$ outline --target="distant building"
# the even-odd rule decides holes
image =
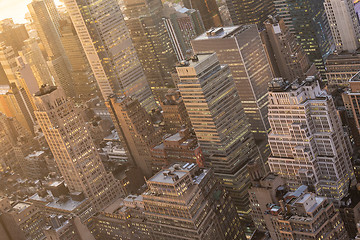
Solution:
[[[240,1],[234,0],[226,0],[226,4],[229,10],[232,22],[235,25],[252,24],[256,24],[259,29],[262,29],[264,25],[263,26],[264,21],[268,18],[269,15],[273,15],[275,12],[275,8],[274,4],[272,0],[263,0],[259,1],[247,0]]]
[[[164,122],[164,126],[167,133],[172,133],[172,134],[177,132],[185,127],[191,128],[191,123],[182,97],[179,90],[169,90],[167,94],[165,95],[165,99],[159,103],[163,112]]]
[[[164,168],[168,166],[179,162],[190,163],[196,163],[199,167],[204,167],[204,159],[203,154],[195,136],[191,133],[189,129],[182,129],[177,133],[168,137],[164,137],[163,142],[155,147],[151,149],[152,161],[152,166],[153,172],[157,172]]]
[[[47,160],[48,156],[46,155],[44,151],[35,151],[25,157],[23,162],[22,163],[22,168],[24,175],[31,179],[38,180],[44,178],[48,173],[47,164]]]
[[[354,0],[325,0],[324,5],[327,17],[335,44],[336,50],[341,51],[355,52],[360,46],[360,32],[359,19],[355,11],[354,6]]]
[[[212,27],[218,27],[222,26],[222,21],[216,0],[182,0],[183,3],[186,8],[191,9],[195,9],[199,11],[204,24],[205,30],[207,30],[211,28]]]
[[[0,42],[4,42],[6,46],[11,46],[14,50],[16,53],[22,49],[23,45],[25,40],[29,38],[29,36],[25,27],[25,24],[16,24],[11,20],[13,19],[5,19],[1,21],[0,22]],[[8,20],[10,21],[5,21]]]
[[[269,86],[269,120],[272,130],[269,135],[269,142],[272,152],[268,162],[272,171],[286,178],[288,184],[293,190],[302,185],[307,185],[319,195],[330,198],[338,203],[341,199],[347,195],[351,181],[355,178],[351,162],[352,148],[348,137],[344,132],[340,118],[337,113],[332,97],[322,90],[317,80],[313,77],[309,77],[303,81],[297,81],[290,84],[281,79],[275,79]]]
[[[108,102],[115,127],[122,143],[129,156],[129,161],[140,168],[142,172],[146,177],[150,177],[152,175],[150,150],[161,142],[162,138],[161,130],[154,127],[149,114],[140,104],[139,101],[130,97],[119,97],[114,95],[110,97]]]

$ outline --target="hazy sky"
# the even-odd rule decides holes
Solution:
[[[0,0],[0,20],[4,19],[5,18],[13,18],[15,22],[20,23],[24,23],[25,21],[24,17],[26,12],[28,12],[27,5],[27,4],[31,2],[31,0]],[[60,2],[57,0],[54,1],[58,4]]]

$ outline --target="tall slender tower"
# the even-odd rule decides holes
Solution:
[[[267,57],[258,32],[256,25],[247,25],[217,28],[207,31],[192,41],[193,50],[195,54],[215,52],[221,64],[225,64],[229,65],[237,91],[243,107],[251,125],[251,129],[255,138],[266,142],[268,132],[270,127],[267,118],[267,107],[268,103],[267,94],[268,82],[272,81],[272,74]]]
[[[124,14],[126,17],[126,23],[129,29],[131,38],[134,44],[137,54],[142,65],[146,76],[152,90],[159,100],[164,94],[166,86],[171,86],[171,73],[177,60],[166,28],[163,21],[164,13],[164,9],[161,0],[125,0],[124,3],[125,7]]]
[[[88,197],[96,209],[100,209],[106,206],[110,203],[117,197],[124,194],[124,189],[112,174],[108,174],[105,169],[80,112],[74,105],[72,101],[66,98],[63,90],[54,86],[43,86],[38,93],[35,94],[35,103],[37,107],[35,114],[39,124],[43,132],[54,157],[58,167],[68,187],[71,192],[81,192]]]
[[[345,50],[346,51],[352,52],[356,51],[359,47],[360,35],[360,30],[359,21],[354,8],[354,0],[325,0],[324,3],[325,8],[327,17],[330,27],[335,43],[336,49],[339,51]]]
[[[107,100],[110,95],[115,94],[123,94],[138,99],[141,105],[149,112],[156,107],[154,99],[133,44],[119,5],[116,0],[95,0],[90,2],[83,0],[65,0],[64,2],[75,28],[89,62],[104,99]]]
[[[319,0],[305,0],[301,1],[295,0],[274,0],[277,14],[284,19],[285,24],[289,27],[290,31],[297,37],[297,41],[301,44],[308,56],[310,61],[315,63],[317,68],[324,78],[325,76],[325,68],[324,63],[328,56],[334,49],[334,45],[329,24],[327,20],[324,8],[323,1]]]
[[[279,174],[286,178],[289,186],[294,189],[303,184],[309,186],[319,194],[336,200],[340,200],[347,195],[350,181],[354,178],[354,175],[351,163],[351,157],[352,151],[349,138],[344,132],[332,98],[326,92],[321,90],[318,82],[313,77],[309,77],[305,80],[296,82],[289,84],[281,79],[275,79],[269,86],[269,119],[272,131],[269,135],[269,143],[272,151],[272,155],[269,159],[270,170]]]
[[[180,80],[178,85],[192,124],[206,160],[205,165],[210,165],[215,169],[215,174],[223,185],[229,192],[237,208],[240,213],[248,213],[249,207],[249,201],[247,191],[250,185],[249,175],[246,167],[248,162],[253,160],[257,162],[260,158],[250,127],[232,78],[228,65],[220,65],[215,53],[212,54],[205,54],[194,56],[192,61],[184,61],[177,69]]]
[[[69,97],[73,97],[74,95],[73,83],[71,73],[71,66],[66,55],[62,44],[60,40],[59,32],[54,24],[47,6],[44,1],[40,0],[32,0],[34,1],[27,5],[39,37],[44,46],[46,54],[46,59],[51,73],[55,79],[56,84],[61,86]]]
[[[189,9],[195,9],[199,11],[204,24],[206,30],[211,28],[212,27],[218,27],[222,26],[222,21],[219,10],[216,0],[183,0],[184,6]]]
[[[275,12],[275,8],[274,4],[272,0],[256,0],[258,1],[250,0],[244,0],[240,1],[236,0],[226,0],[226,4],[229,10],[230,15],[232,21],[234,25],[247,24],[256,24],[260,30],[264,27],[263,23],[269,15],[273,15]]]

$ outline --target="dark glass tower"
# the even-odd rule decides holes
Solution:
[[[263,23],[267,19],[269,15],[273,15],[275,13],[275,9],[274,4],[272,0],[225,0],[230,13],[231,19],[234,25],[247,24],[256,24],[259,29],[263,28]]]
[[[297,36],[297,40],[302,46],[309,57],[309,60],[315,63],[318,70],[324,75],[325,69],[324,62],[331,52],[333,51],[334,47],[332,36],[323,5],[323,0],[275,0],[274,2],[277,12],[284,20],[285,24],[289,27],[291,32]]]
[[[216,0],[183,0],[184,6],[189,9],[194,9],[199,10],[201,16],[206,30],[212,27],[217,27],[222,26],[222,22]]]

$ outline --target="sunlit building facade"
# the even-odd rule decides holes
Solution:
[[[119,5],[116,0],[97,0],[90,3],[80,0],[65,0],[64,3],[68,11],[95,77],[101,92],[104,99],[107,100],[109,96],[115,93],[122,94],[138,99],[141,105],[149,112],[156,107],[154,99],[132,41]]]
[[[35,101],[37,108],[35,115],[55,159],[57,165],[71,193],[72,192],[82,192],[92,203],[95,209],[100,209],[110,203],[125,192],[119,182],[110,174],[106,172],[89,132],[82,117],[79,109],[75,107],[73,102],[66,98],[63,90],[53,86],[42,87],[39,92],[35,94]]]
[[[344,132],[340,118],[337,113],[332,97],[320,88],[318,81],[312,77],[308,77],[305,81],[300,81],[289,84],[281,79],[275,79],[271,84],[269,90],[269,119],[272,130],[269,136],[269,143],[271,148],[272,154],[269,159],[269,163],[271,171],[279,174],[286,178],[289,186],[294,189],[303,184],[311,187],[318,194],[338,201],[347,195],[350,183],[354,177],[351,161],[352,150],[348,136]]]
[[[207,30],[211,28],[212,27],[218,27],[222,26],[222,21],[218,6],[216,0],[184,0],[182,1],[185,7],[189,9],[195,9],[199,11],[204,24],[205,30]]]
[[[220,65],[215,53],[194,56],[192,60],[184,62],[176,68],[181,82],[178,85],[193,127],[206,160],[205,165],[210,165],[214,168],[215,174],[232,198],[238,211],[245,213],[249,210],[249,203],[247,191],[250,185],[249,177],[246,166],[249,161],[254,160],[259,160],[260,158],[248,121],[243,108],[228,66],[226,65]]]

